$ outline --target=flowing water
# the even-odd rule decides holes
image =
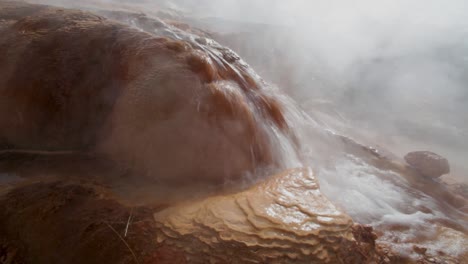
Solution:
[[[233,74],[232,78],[236,80],[240,87],[255,84],[264,93],[280,102],[280,115],[261,113],[254,104],[249,106],[255,117],[255,122],[260,122],[267,132],[270,144],[275,146],[274,156],[280,161],[275,170],[303,167],[311,167],[320,183],[322,193],[359,223],[373,225],[380,236],[379,240],[401,252],[412,254],[412,246],[417,245],[427,248],[432,255],[442,253],[456,257],[468,253],[468,211],[466,206],[455,206],[436,191],[422,188],[408,177],[403,170],[394,169],[384,166],[379,166],[369,160],[380,160],[384,163],[391,163],[394,159],[391,154],[383,154],[383,149],[366,147],[350,139],[343,141],[346,137],[317,119],[315,113],[306,113],[292,100],[277,89],[269,85],[232,51],[225,48],[207,36],[201,36],[183,31],[158,19],[132,14],[101,11],[105,15],[118,20],[138,29],[153,34],[187,42],[194,48],[209,55],[208,61],[216,68]],[[259,168],[259,171],[246,176],[247,182],[259,181],[271,173],[272,168]],[[429,185],[447,192],[441,184],[430,181]],[[339,123],[339,116],[331,116],[332,121]],[[248,95],[256,99],[255,90]],[[283,129],[279,123],[285,123]],[[232,58],[239,62],[232,63]]]
[[[340,141],[343,137],[302,111],[293,101],[265,83],[242,61],[242,67],[237,67],[226,60],[225,49],[209,38],[204,38],[202,42],[198,36],[179,31],[173,27],[170,31],[162,32],[169,37],[186,41],[207,53],[217,68],[228,68],[234,72],[241,84],[246,83],[244,71],[266,90],[271,89],[269,93],[281,102],[285,120],[296,136],[296,144],[292,142],[288,136],[267,121],[268,131],[274,131],[270,135],[271,140],[277,147],[276,151],[282,158],[281,168],[310,167],[314,170],[321,185],[321,191],[332,201],[346,212],[357,222],[374,226],[381,233],[380,241],[391,245],[400,252],[411,254],[414,245],[428,248],[428,253],[436,255],[441,252],[453,256],[461,256],[468,251],[466,233],[468,226],[466,208],[455,208],[441,197],[433,196],[415,187],[401,172],[380,168],[366,161],[366,154],[350,152]],[[137,21],[131,19],[127,22],[135,27],[144,28]],[[258,180],[261,175],[255,175],[252,180]],[[153,29],[159,34],[158,29]]]

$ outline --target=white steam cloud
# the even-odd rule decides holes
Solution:
[[[407,152],[415,150],[431,150],[449,158],[453,175],[468,182],[468,79],[468,0],[357,0],[353,1],[339,0],[146,0],[135,1],[115,0],[101,0],[77,2],[70,0],[39,0],[34,2],[51,3],[68,6],[104,4],[108,7],[119,8],[131,7],[132,11],[152,12],[153,8],[160,7],[188,14],[187,22],[197,27],[213,32],[214,38],[234,49],[266,79],[274,83],[298,102],[313,119],[303,121],[302,125],[313,131],[318,123],[324,129],[334,130],[369,144],[382,146],[401,157]],[[312,153],[308,165],[315,166],[324,194],[343,207],[357,221],[375,225],[411,222],[413,230],[425,230],[430,226],[426,220],[438,218],[450,220],[430,197],[416,191],[410,194],[400,187],[408,185],[402,177],[399,187],[383,178],[398,179],[398,175],[369,166],[355,157],[340,156],[340,148],[312,136],[316,131],[303,142]],[[323,165],[326,154],[336,158],[335,164]],[[466,246],[452,246],[453,255],[466,251]],[[406,235],[411,237],[411,233],[397,233],[403,246]],[[447,248],[442,242],[437,246],[434,250]],[[427,208],[426,212],[420,211],[421,206]],[[461,245],[467,239],[459,239]]]
[[[206,1],[180,1],[180,5],[186,11],[201,17],[226,19],[232,22],[224,28],[227,32],[244,32],[251,35],[250,42],[240,44],[239,52],[270,81],[277,83],[315,116],[325,105],[328,116],[332,108],[337,117],[344,118],[345,123],[334,128],[346,133],[360,135],[371,143],[390,147],[400,156],[415,149],[426,149],[435,151],[447,157],[451,161],[454,173],[467,180],[468,140],[468,28],[468,2],[461,0],[442,1],[438,0],[384,0],[378,1],[362,0],[354,1],[296,0],[290,1],[240,0]],[[221,31],[220,25],[204,25]],[[287,77],[277,73],[287,71]],[[264,61],[276,65],[265,65]],[[245,22],[252,23],[249,28]]]

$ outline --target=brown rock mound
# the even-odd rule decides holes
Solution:
[[[220,182],[227,178],[237,178],[260,167],[278,165],[281,158],[276,154],[273,135],[278,131],[289,133],[281,104],[273,96],[270,88],[263,83],[253,70],[229,50],[210,40],[201,41],[175,27],[148,19],[142,20],[152,29],[147,32],[86,12],[16,2],[0,1],[0,109],[0,150],[65,151],[84,151],[96,153],[115,162],[123,171],[130,170],[136,174],[162,180],[184,181],[192,179]]]
[[[115,162],[119,175],[107,171],[108,177],[127,176],[129,182],[145,176],[163,180],[171,180],[191,184],[193,179],[219,182],[226,178],[234,178],[263,166],[278,166],[282,157],[276,155],[274,135],[290,136],[285,111],[268,86],[233,52],[208,39],[196,38],[164,23],[143,18],[137,23],[149,23],[146,30],[134,28],[86,12],[0,0],[0,144],[0,160],[26,152],[34,162],[44,163],[34,155],[41,153],[90,152],[89,159],[102,156]],[[164,205],[130,204],[114,194],[115,190],[90,176],[84,177],[81,166],[76,163],[65,165],[53,156],[47,164],[60,167],[52,182],[49,178],[50,174],[39,170],[43,164],[27,169],[22,156],[14,162],[31,174],[31,180],[0,189],[0,263],[204,263],[208,260],[217,263],[375,263],[392,261],[381,257],[375,246],[375,237],[371,229],[354,225],[349,217],[339,211],[320,193],[317,183],[308,169],[287,171],[238,194],[220,195],[189,203]],[[71,180],[68,174],[79,175]],[[101,174],[94,169],[92,175]]]
[[[411,152],[407,154],[404,158],[407,163],[418,171],[425,176],[433,178],[437,178],[445,174],[448,174],[450,171],[449,163],[447,159],[439,155],[432,152],[426,151],[414,151],[416,152]]]

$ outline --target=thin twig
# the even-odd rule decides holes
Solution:
[[[124,237],[128,236],[127,235],[128,230],[131,219],[132,221],[133,213],[133,207],[132,207],[128,220],[126,226],[124,234]]]
[[[105,224],[119,237],[129,250],[133,256],[134,259],[137,264],[141,264],[140,263],[137,258],[134,252],[129,245],[124,239],[112,226],[107,223]]]
[[[74,151],[54,151],[40,150],[36,150],[16,149],[3,149],[5,150],[0,150],[0,155],[7,154],[23,154],[42,155],[70,155],[79,153],[83,153],[82,152]]]

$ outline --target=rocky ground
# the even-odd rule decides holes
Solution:
[[[204,186],[191,182],[185,186],[179,182],[163,184],[159,180],[140,179],[137,175],[117,169],[112,162],[88,154],[48,156],[38,153],[0,154],[0,254],[0,263],[240,263],[462,263],[468,257],[468,253],[455,257],[441,253],[437,255],[428,254],[425,247],[414,246],[413,250],[418,256],[415,260],[392,250],[388,245],[377,240],[384,231],[356,223],[345,213],[334,205],[322,194],[312,171],[308,169],[300,169],[284,171],[255,184],[233,188],[221,188],[217,185]],[[438,182],[424,178],[416,169],[382,155],[375,149],[364,146],[342,136],[340,140],[346,147],[346,151],[362,156],[370,164],[406,175],[414,188],[421,189],[435,197],[440,197],[451,206],[462,210],[466,204],[466,186],[453,184],[446,186],[443,176]],[[188,27],[173,16],[165,20],[176,27],[208,37],[211,33]],[[126,18],[133,18],[142,25],[150,25],[156,21],[143,15],[124,13]],[[100,9],[99,14],[119,20],[123,12],[107,12]],[[447,223],[451,227],[466,235],[464,228]],[[452,189],[457,195],[450,194]]]

